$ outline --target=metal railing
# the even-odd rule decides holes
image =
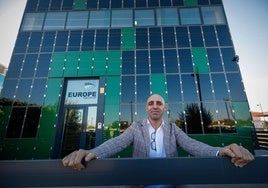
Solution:
[[[263,184],[268,185],[267,166],[268,168],[268,157],[261,156],[257,156],[254,161],[242,168],[236,167],[231,163],[229,158],[218,157],[208,158],[187,157],[183,158],[146,159],[132,159],[128,158],[112,159],[103,159],[91,161],[84,170],[78,171],[63,166],[60,160],[36,160],[0,161],[0,183],[1,187],[47,187],[98,186],[110,186],[133,185],[164,184],[183,185],[192,184]]]

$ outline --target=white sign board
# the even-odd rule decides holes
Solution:
[[[65,99],[65,104],[69,105],[82,104],[97,104],[98,98],[98,92],[99,84],[99,80],[69,80],[67,84],[66,94]]]

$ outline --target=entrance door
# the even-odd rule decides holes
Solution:
[[[81,107],[77,106],[74,106],[70,107],[66,107],[65,110],[65,116],[64,127],[65,127],[63,140],[62,144],[62,148],[61,157],[63,157],[72,152],[75,150],[82,149],[90,149],[95,147],[96,127],[97,110],[97,106],[87,106]]]
[[[99,145],[103,142],[102,136],[103,118],[104,94],[105,78],[90,78],[88,79],[71,79],[65,80],[64,87],[63,91],[65,96],[62,101],[59,111],[58,122],[57,120],[55,139],[52,149],[52,158],[61,158],[74,151],[80,149],[90,149],[95,147]]]

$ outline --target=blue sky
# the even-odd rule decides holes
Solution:
[[[259,104],[261,104],[263,111],[268,111],[268,62],[267,58],[268,52],[268,0],[223,0],[227,18],[230,28],[236,52],[240,58],[239,64],[245,88],[249,102],[252,111],[261,111]],[[27,0],[0,0],[0,22],[1,26],[0,33],[0,63],[8,66],[17,35],[18,29],[20,24],[26,1]]]

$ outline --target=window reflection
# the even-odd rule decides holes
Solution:
[[[7,129],[6,138],[20,138],[21,130],[22,130],[22,126],[26,110],[26,108],[24,107],[21,107],[17,108],[13,108],[11,114],[9,121],[8,127]]]
[[[66,29],[73,29],[78,28],[82,29],[83,28],[87,28],[88,18],[88,11],[79,11],[75,12],[70,12],[69,11],[66,25]]]
[[[67,13],[65,12],[48,12],[46,16],[46,18],[44,26],[44,30],[49,30],[64,29],[66,17]]]
[[[41,48],[41,52],[52,52],[53,50],[53,46],[55,38],[56,32],[54,31],[47,31],[49,32],[44,32],[43,37],[42,45]]]
[[[102,10],[100,11],[90,11],[89,27],[109,27],[110,25],[110,11],[106,10]]]
[[[204,22],[204,24],[226,24],[226,22],[224,14],[222,7],[201,7],[202,14]]]
[[[176,8],[160,8],[162,9],[157,9],[156,11],[157,21],[157,25],[160,26],[160,25],[165,26],[174,25],[176,25],[174,26],[179,25],[178,14],[178,12]]]
[[[121,102],[124,103],[129,103],[130,101],[134,101],[135,99],[135,87],[134,82],[135,84],[134,76],[122,76],[122,80],[121,93]]]
[[[169,104],[171,102],[181,101],[182,99],[181,100],[181,95],[180,80],[179,75],[168,75],[166,76],[167,82],[168,99]]]
[[[224,74],[212,74],[212,79],[214,91],[216,100],[220,100],[221,101],[226,98],[229,98],[227,90],[226,80],[225,79]]]
[[[112,10],[112,15],[111,26],[114,27],[132,27],[133,25],[133,19],[132,10]]]
[[[135,10],[135,23],[134,21],[135,26],[151,26],[155,25],[154,14],[154,10]]]
[[[182,81],[182,85],[184,101],[197,101],[197,94],[196,89],[195,78],[190,74],[186,74],[188,75],[182,75],[181,77]]]
[[[227,78],[230,90],[230,92],[232,100],[237,101],[244,101],[248,100],[246,98],[245,88],[244,90],[242,79],[240,75],[241,74],[235,73],[229,73],[228,75],[227,73]]]
[[[150,81],[149,76],[138,76],[136,77],[137,83],[137,102],[140,103],[144,103],[146,102],[148,97],[150,94]]]
[[[7,73],[6,78],[18,78],[20,75],[21,68],[23,63],[24,55],[13,55],[11,59],[9,67]]]
[[[182,25],[197,24],[201,24],[201,21],[199,13],[199,9],[197,8],[183,8],[181,9],[180,10],[180,15],[181,23]]]
[[[22,31],[40,30],[41,30],[43,25],[45,14],[46,13],[25,13],[21,28]]]
[[[223,70],[222,62],[221,60],[220,53],[218,48],[207,48],[207,53],[210,69],[211,72],[222,72]]]

